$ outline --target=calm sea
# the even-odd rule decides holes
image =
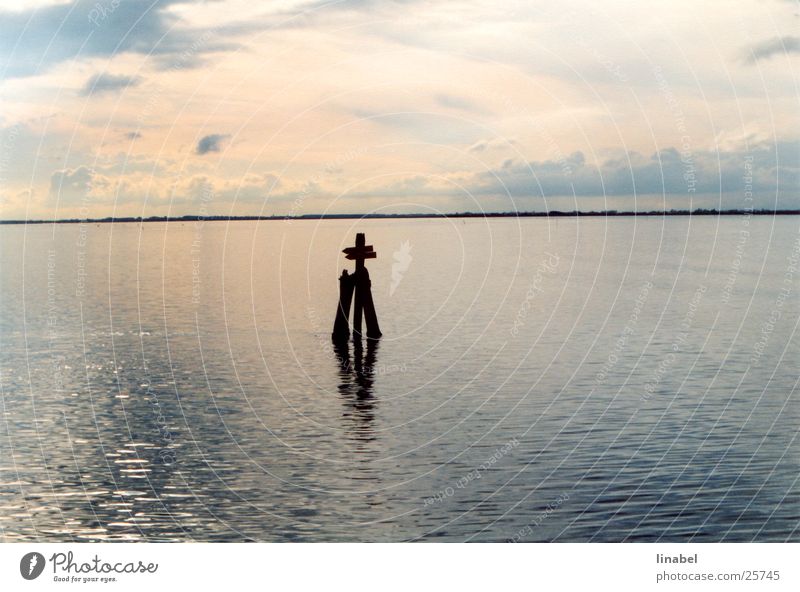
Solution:
[[[800,462],[798,380],[800,365],[800,217],[728,217],[441,220],[293,221],[6,226],[0,227],[0,536],[3,540],[298,541],[761,541],[800,540]],[[376,346],[333,349],[330,340],[340,271],[348,265],[339,251],[353,244],[356,232],[364,232],[379,256],[367,262],[383,337]]]

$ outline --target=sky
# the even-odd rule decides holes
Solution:
[[[800,208],[800,129],[798,79],[800,4],[789,0],[633,1],[344,1],[17,0],[0,3],[0,220],[173,215],[295,215],[328,213],[682,209],[687,208]]]

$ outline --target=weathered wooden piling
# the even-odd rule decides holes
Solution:
[[[376,339],[382,336],[378,323],[371,292],[371,282],[367,269],[363,266],[357,277],[357,286],[356,290],[361,296],[361,303],[367,330],[367,338]]]
[[[338,304],[332,335],[332,339],[338,342],[345,341],[350,337],[349,320],[349,313],[355,285],[354,281],[355,277],[348,274],[348,270],[344,269],[339,279],[340,286],[339,293],[339,306]]]

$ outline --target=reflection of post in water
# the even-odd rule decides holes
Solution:
[[[334,342],[334,349],[339,367],[339,375],[340,381],[338,388],[341,395],[345,397],[349,396],[352,389],[351,384],[351,375],[353,368],[349,350],[349,343],[345,341],[343,342]]]
[[[366,356],[363,355],[363,346],[360,340],[354,343],[354,352],[355,362],[354,366],[357,384],[360,387],[357,393],[358,399],[373,398],[372,389],[374,380],[376,356],[379,342],[371,340],[367,342]]]
[[[367,340],[366,353],[360,339],[354,342],[353,357],[351,361],[349,344],[347,341],[335,342],[334,347],[339,367],[340,382],[338,390],[349,407],[343,416],[356,419],[357,423],[353,431],[354,438],[364,441],[374,440],[374,432],[372,424],[374,420],[375,400],[373,392],[373,387],[378,344],[378,340]]]

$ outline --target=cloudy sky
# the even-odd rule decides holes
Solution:
[[[798,80],[800,7],[795,0],[550,2],[336,0],[332,1],[13,0],[0,5],[0,219],[209,214],[301,214],[325,212],[478,211],[716,207],[800,207]]]

